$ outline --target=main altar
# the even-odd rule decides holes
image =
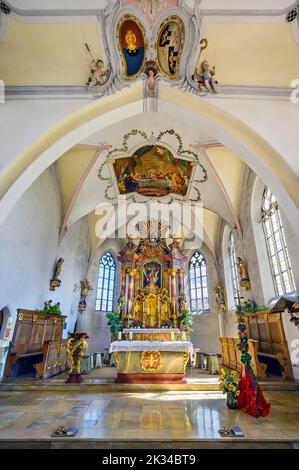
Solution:
[[[121,263],[121,292],[118,302],[118,312],[120,324],[120,329],[117,340],[111,343],[110,352],[113,353],[117,369],[117,383],[185,383],[185,370],[190,354],[193,354],[193,347],[189,339],[189,333],[186,320],[187,314],[184,287],[184,264],[187,259],[186,252],[180,245],[179,241],[175,239],[169,241],[163,236],[161,222],[157,223],[155,236],[153,236],[151,223],[147,222],[143,228],[144,236],[137,239],[129,239],[124,249],[119,252],[118,259]]]

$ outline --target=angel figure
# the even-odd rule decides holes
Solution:
[[[196,69],[192,77],[192,79],[198,83],[198,87],[200,91],[206,90],[212,92],[217,93],[217,89],[216,88],[217,82],[214,78],[215,73],[215,68],[214,66],[211,70],[207,60],[205,60],[201,63],[200,70]]]
[[[146,93],[147,97],[154,97],[156,96],[157,86],[157,76],[158,72],[155,61],[153,60],[149,60],[151,61],[147,61],[144,73],[145,73],[147,77],[146,84]]]
[[[104,85],[107,81],[109,76],[109,70],[104,67],[104,61],[100,59],[96,61],[93,59],[91,63],[91,68],[90,75],[86,84],[89,90],[90,89],[96,86],[100,86]]]

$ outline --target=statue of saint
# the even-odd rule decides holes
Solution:
[[[224,289],[222,285],[221,284],[217,284],[214,289],[213,289],[216,295],[216,302],[218,310],[225,312],[227,311],[226,301],[225,300]]]
[[[186,299],[185,294],[181,293],[178,298],[178,316],[181,317],[182,317],[184,312],[186,309]]]
[[[118,313],[120,318],[124,317],[126,312],[126,300],[124,292],[122,291],[118,299]]]
[[[246,264],[239,256],[237,259],[237,263],[240,279],[240,284],[246,291],[251,290],[251,285],[247,269]]]
[[[64,262],[64,259],[60,257],[56,264],[56,265],[54,273],[54,279],[57,279],[60,274],[61,274],[62,266]]]

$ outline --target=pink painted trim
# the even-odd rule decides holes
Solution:
[[[224,184],[217,171],[207,154],[205,150],[202,145],[196,144],[194,144],[190,146],[199,151],[202,156],[206,161],[215,177],[218,184],[223,194],[231,213],[236,227],[238,231],[241,231],[241,228],[239,220],[236,213],[229,196],[225,188]]]
[[[81,190],[83,185],[94,166],[98,158],[104,151],[108,150],[111,146],[107,144],[108,145],[105,144],[100,147],[99,146],[91,159],[85,168],[81,176],[75,189],[70,203],[67,210],[63,223],[62,227],[62,231],[66,229],[72,210]]]

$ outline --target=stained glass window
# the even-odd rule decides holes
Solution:
[[[209,301],[208,285],[207,268],[206,262],[204,256],[200,252],[196,251],[193,255],[190,261],[189,266],[190,295],[190,306],[192,312],[197,312],[207,310],[210,308]]]
[[[292,270],[287,246],[279,208],[276,198],[266,186],[263,195],[261,213],[262,211],[262,218],[261,220],[263,227],[267,248],[276,297],[282,295],[295,291],[294,279]]]
[[[115,261],[111,253],[107,251],[102,257],[100,261],[99,268],[98,283],[97,287],[96,304],[96,310],[109,312],[113,311],[114,291],[116,266]]]
[[[235,305],[240,305],[241,301],[240,302],[240,297],[239,282],[237,266],[237,261],[235,245],[234,237],[232,232],[230,233],[229,242],[229,248],[228,248],[230,263],[230,271],[232,284],[234,301]]]

